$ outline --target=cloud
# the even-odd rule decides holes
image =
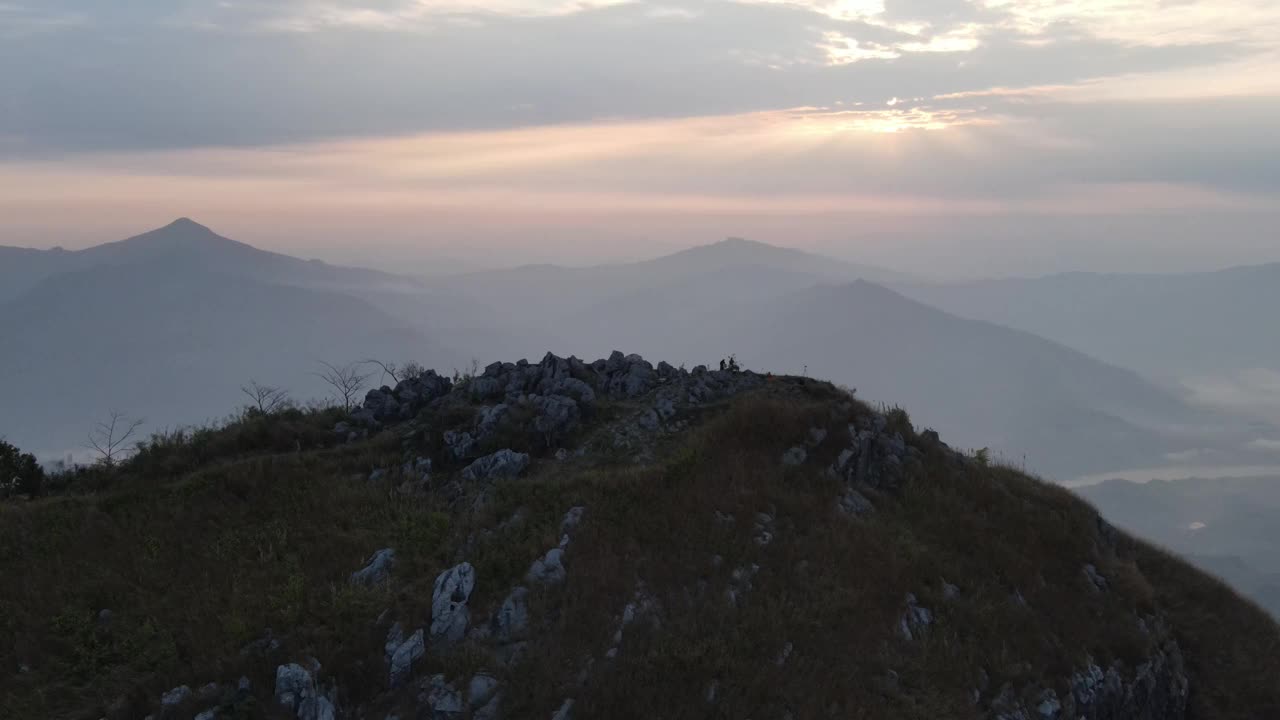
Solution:
[[[244,187],[284,191],[372,207],[408,202],[417,192],[468,208],[489,192],[497,203],[543,202],[563,213],[595,203],[629,213],[827,213],[850,207],[932,215],[1111,215],[1201,212],[1177,226],[1204,227],[1211,213],[1254,213],[1274,206],[1280,187],[1280,140],[1273,127],[1280,110],[1280,5],[1269,0],[1000,0],[663,0],[659,3],[600,0],[150,0],[110,4],[91,0],[0,1],[0,184],[39,205],[28,188],[80,188],[76,176],[143,193],[174,181],[195,199],[198,185],[237,198]],[[30,209],[26,227],[52,222]]]

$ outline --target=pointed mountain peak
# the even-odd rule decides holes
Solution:
[[[199,230],[212,232],[208,227],[194,221],[187,217],[180,217],[162,228],[162,230]]]
[[[195,245],[202,245],[220,241],[224,243],[229,241],[216,233],[211,229],[186,217],[182,217],[164,226],[127,240],[124,242],[143,242],[147,244],[168,245],[178,244]]]

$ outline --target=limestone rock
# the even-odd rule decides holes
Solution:
[[[472,481],[485,479],[508,478],[517,476],[529,465],[530,459],[528,454],[514,452],[508,448],[478,459],[472,463],[463,471],[462,475],[465,480]]]
[[[353,573],[350,577],[350,583],[359,585],[370,586],[384,582],[389,578],[391,569],[395,561],[395,550],[391,548],[384,548],[377,551],[372,555],[364,568]]]
[[[470,619],[469,609],[467,604],[475,583],[475,571],[470,563],[464,562],[443,572],[436,578],[433,589],[431,635],[448,643],[460,641],[465,635]]]

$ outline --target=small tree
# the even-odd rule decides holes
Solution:
[[[88,442],[85,447],[97,453],[99,463],[108,467],[113,466],[133,449],[127,443],[143,423],[143,419],[134,419],[117,410],[111,410],[107,419],[96,424],[88,436]]]
[[[252,400],[250,407],[263,414],[270,414],[290,407],[292,402],[288,395],[287,391],[281,388],[259,384],[256,380],[251,380],[249,384],[241,387],[242,392]]]
[[[346,411],[350,411],[353,407],[359,392],[371,374],[360,372],[361,363],[351,363],[341,366],[337,366],[320,360],[325,369],[314,374],[332,387],[337,397]]]
[[[0,439],[0,493],[9,494],[16,493],[34,495],[40,494],[44,486],[45,474],[34,455],[22,452],[14,445]]]

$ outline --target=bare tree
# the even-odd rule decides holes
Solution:
[[[351,363],[341,366],[336,366],[327,362],[320,361],[326,370],[314,374],[323,380],[333,388],[337,396],[341,401],[344,410],[350,411],[355,404],[355,400],[359,392],[363,387],[370,374],[360,372],[361,363]]]
[[[292,404],[286,390],[277,387],[259,384],[256,380],[251,380],[249,384],[241,387],[242,392],[252,400],[251,407],[255,407],[260,413],[269,414],[287,408]]]
[[[117,410],[111,410],[106,420],[98,422],[88,436],[88,443],[85,447],[97,453],[99,463],[108,467],[113,466],[132,449],[127,444],[144,421],[132,418]]]
[[[371,364],[376,366],[381,369],[382,373],[380,381],[389,375],[394,383],[398,383],[405,375],[404,370],[399,367],[394,363],[390,363],[371,358],[361,361],[361,364]]]

